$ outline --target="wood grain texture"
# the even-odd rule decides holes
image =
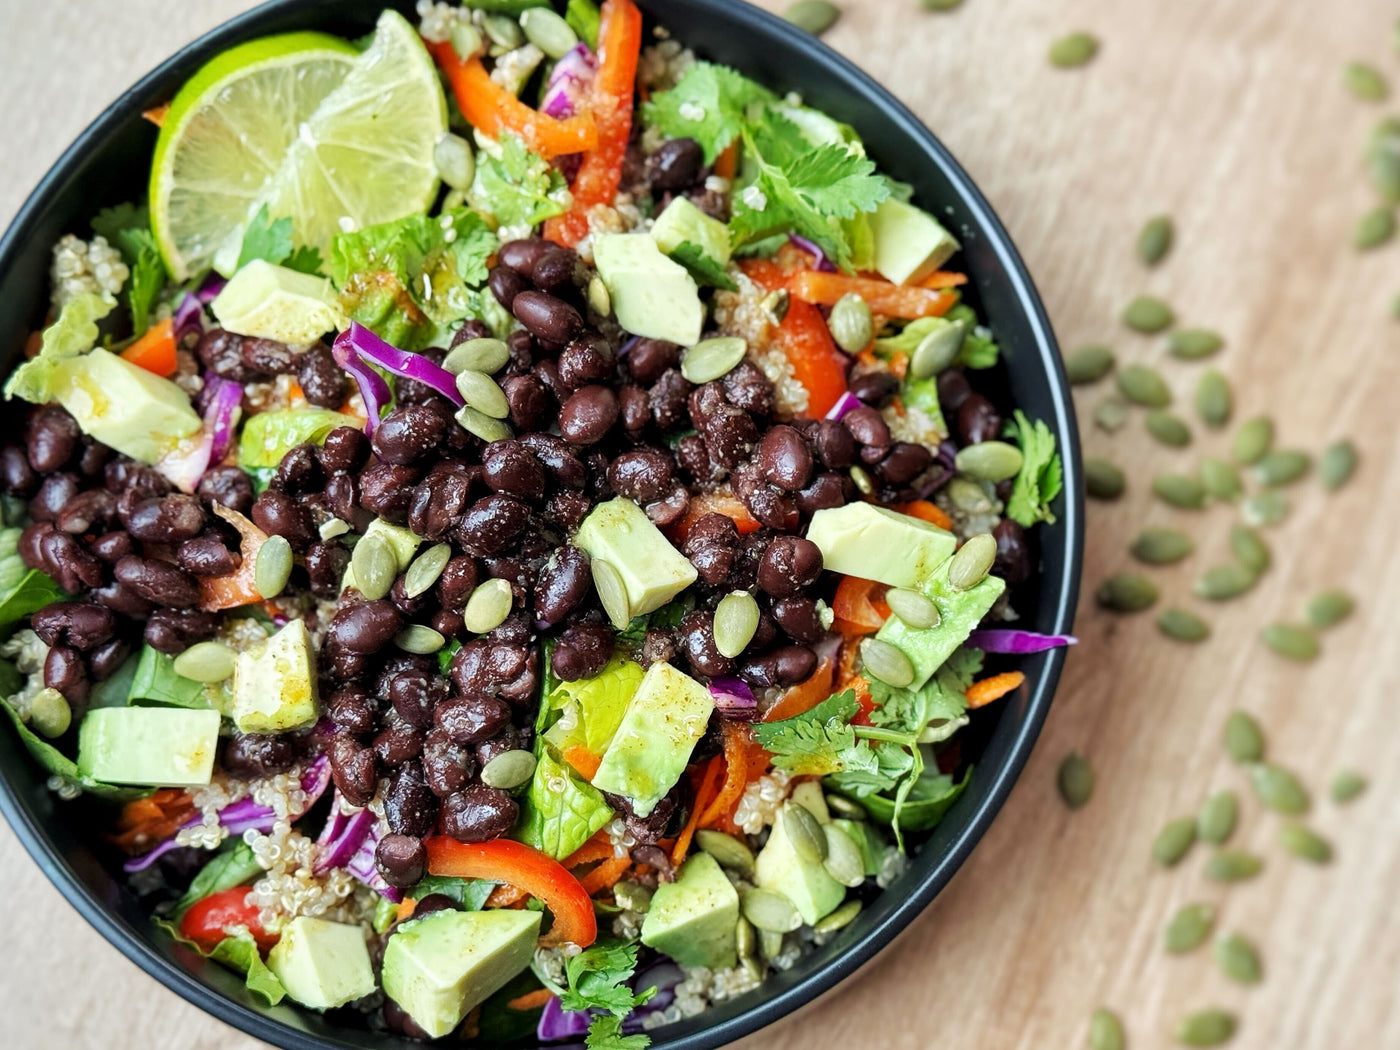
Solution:
[[[1131,296],[1149,291],[1173,302],[1183,323],[1217,328],[1230,342],[1216,362],[1235,384],[1238,418],[1266,410],[1277,417],[1282,444],[1318,451],[1337,436],[1355,437],[1364,457],[1354,483],[1330,498],[1312,480],[1290,490],[1295,513],[1268,535],[1277,563],[1253,593],[1223,609],[1204,609],[1188,595],[1194,574],[1226,557],[1229,511],[1175,512],[1149,500],[1150,477],[1225,447],[1225,437],[1200,428],[1189,451],[1167,451],[1148,439],[1138,417],[1114,439],[1088,428],[1086,452],[1113,456],[1130,474],[1128,497],[1090,510],[1086,595],[1106,573],[1128,566],[1125,544],[1145,524],[1176,524],[1197,534],[1200,550],[1180,567],[1154,571],[1168,599],[1202,610],[1214,623],[1214,638],[1191,650],[1163,641],[1147,615],[1113,620],[1085,601],[1069,666],[1044,734],[1010,802],[965,869],[905,938],[841,990],[744,1045],[779,1050],[879,1045],[887,1050],[936,1046],[1020,1050],[1082,1046],[1090,1010],[1103,1003],[1122,1014],[1134,1047],[1164,1047],[1180,1014],[1215,1003],[1240,1013],[1236,1047],[1251,1048],[1400,1047],[1400,916],[1392,902],[1400,877],[1400,738],[1394,728],[1400,659],[1391,607],[1400,585],[1395,519],[1400,510],[1400,354],[1388,304],[1400,288],[1395,249],[1361,256],[1348,247],[1352,220],[1372,203],[1357,165],[1359,142],[1385,108],[1352,101],[1339,86],[1342,61],[1359,56],[1400,75],[1388,38],[1395,11],[1380,0],[1262,5],[1251,0],[970,0],[950,14],[923,13],[914,0],[842,0],[846,13],[827,39],[890,86],[941,136],[989,196],[1028,260],[1065,347],[1107,340],[1125,360],[1162,364],[1185,414],[1198,367],[1166,359],[1159,341],[1128,334],[1115,319]],[[8,151],[0,179],[0,215],[8,215],[83,123],[162,55],[247,5],[239,0],[70,0],[62,5],[0,0],[0,128]],[[7,893],[0,986],[7,1046],[250,1050],[256,1045],[181,1002],[126,963],[68,908],[3,828],[0,843]],[[1299,771],[1318,795],[1338,765],[1365,770],[1372,788],[1343,812],[1319,798],[1312,819],[1335,843],[1338,858],[1326,869],[1291,860],[1276,847],[1277,819],[1261,812],[1219,747],[1221,723],[1234,705],[1256,712],[1268,727],[1271,756]],[[1228,889],[1204,881],[1200,847],[1173,873],[1154,870],[1148,852],[1155,829],[1224,785],[1243,792],[1237,841],[1267,856],[1260,878]],[[1250,934],[1264,954],[1265,982],[1251,989],[1229,984],[1205,952],[1170,958],[1159,949],[1161,927],[1179,904],[1200,898],[1219,906],[1222,926]],[[1298,618],[1307,595],[1335,583],[1361,596],[1355,620],[1325,636],[1323,657],[1310,667],[1289,666],[1258,644],[1257,629],[1272,619]],[[1057,761],[1072,747],[1093,759],[1099,789],[1084,810],[1068,815],[1052,789]],[[1159,269],[1144,272],[1131,250],[1140,222],[1163,210],[1177,218],[1177,247]],[[1056,72],[1044,60],[1051,40],[1078,27],[1096,32],[1104,48],[1088,69]],[[1080,392],[1085,416],[1109,386]]]

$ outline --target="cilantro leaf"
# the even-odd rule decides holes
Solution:
[[[149,227],[149,213],[147,207],[129,202],[125,202],[117,205],[101,209],[92,220],[90,224],[95,235],[102,236],[110,244],[119,245],[119,235],[126,229]]]
[[[706,285],[731,291],[737,291],[737,285],[715,259],[694,243],[688,240],[682,242],[668,254],[670,258],[684,266],[700,285]]]
[[[467,195],[473,208],[492,217],[498,225],[536,225],[548,218],[562,214],[567,210],[567,190],[562,174],[541,157],[531,152],[520,137],[507,133],[498,140],[500,157],[483,150],[478,154],[475,176]]]
[[[850,770],[871,773],[877,770],[877,759],[869,746],[858,739],[850,721],[859,709],[854,692],[849,690],[832,696],[805,713],[784,720],[753,725],[756,739],[773,757],[773,765],[797,775],[826,775]]]
[[[294,249],[282,264],[287,268],[303,273],[315,275],[321,273],[324,263],[319,251],[316,247],[303,245]]]
[[[249,262],[260,259],[279,265],[293,253],[292,222],[290,216],[270,220],[267,204],[263,204],[249,221],[245,229],[236,268],[240,269]]]
[[[849,219],[859,212],[873,211],[889,194],[888,182],[875,175],[874,161],[853,152],[843,145],[828,143],[797,158],[786,168],[786,176],[795,191],[809,204],[824,215]]]
[[[643,120],[662,131],[668,138],[692,138],[703,148],[706,164],[711,164],[744,130],[746,112],[751,105],[776,100],[772,92],[730,68],[698,60],[689,67],[673,88],[653,95],[643,107]]]
[[[148,228],[131,228],[118,233],[118,242],[129,263],[130,273],[125,292],[135,335],[140,336],[149,328],[150,313],[167,279],[167,271],[153,235]]]
[[[1057,453],[1054,435],[1043,421],[1031,422],[1022,411],[1016,410],[1012,424],[1007,427],[1007,434],[1019,443],[1023,457],[1023,464],[1013,483],[1013,489],[1006,506],[1006,515],[1027,528],[1040,521],[1053,522],[1055,518],[1048,505],[1062,489],[1062,465]]]
[[[585,1044],[588,1050],[645,1050],[651,1043],[650,1035],[643,1033],[627,1035],[622,1034],[622,1018],[606,1014],[594,1018],[586,1037]]]
[[[654,987],[635,995],[626,983],[634,976],[639,948],[637,942],[600,941],[567,961],[566,968],[568,986],[560,996],[560,1005],[564,1010],[575,1011],[595,1009],[608,1012],[619,1019],[626,1017],[633,1008],[648,1001],[657,991]]]

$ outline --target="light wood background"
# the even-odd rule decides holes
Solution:
[[[1044,734],[1010,802],[968,865],[900,944],[837,993],[745,1045],[780,1050],[860,1047],[1037,1050],[1082,1046],[1089,1011],[1104,1003],[1122,1014],[1134,1048],[1166,1046],[1176,1017],[1214,1003],[1240,1013],[1239,1047],[1278,1050],[1400,1047],[1400,808],[1400,733],[1396,729],[1400,650],[1393,614],[1400,573],[1395,517],[1400,511],[1400,324],[1388,311],[1400,287],[1400,248],[1360,256],[1348,246],[1353,219],[1372,204],[1358,166],[1359,143],[1385,107],[1353,101],[1339,86],[1342,62],[1366,57],[1400,80],[1389,32],[1397,10],[1381,0],[1258,3],[1254,0],[969,0],[952,14],[923,13],[915,0],[839,0],[847,14],[827,39],[883,80],[937,131],[987,193],[1025,254],[1065,346],[1109,340],[1125,359],[1161,363],[1186,407],[1196,371],[1115,322],[1125,301],[1143,291],[1167,296],[1185,323],[1217,327],[1230,341],[1217,363],[1235,383],[1238,415],[1270,411],[1285,443],[1314,450],[1348,434],[1363,448],[1363,468],[1345,492],[1326,498],[1315,481],[1297,486],[1292,518],[1269,533],[1277,564],[1252,594],[1210,614],[1214,639],[1190,650],[1162,640],[1148,615],[1114,621],[1085,602],[1066,676]],[[190,1007],[130,966],[77,917],[1,827],[0,1002],[7,1047],[124,1050],[252,1050],[254,1043]],[[244,0],[0,1],[0,216],[9,216],[65,144],[121,89],[174,48],[248,5]],[[1336,843],[1337,860],[1323,870],[1289,859],[1275,846],[1276,822],[1246,796],[1237,842],[1267,854],[1263,876],[1227,891],[1203,880],[1201,850],[1170,874],[1155,870],[1147,855],[1154,830],[1222,786],[1245,787],[1218,746],[1222,719],[1236,704],[1262,716],[1273,755],[1318,788],[1342,764],[1366,771],[1373,788],[1344,812],[1320,800],[1311,819]],[[1201,435],[1186,453],[1155,447],[1137,419],[1117,437],[1086,433],[1086,452],[1112,455],[1129,471],[1133,490],[1120,504],[1091,507],[1085,592],[1127,562],[1125,543],[1143,524],[1172,522],[1195,531],[1201,549],[1186,565],[1158,573],[1167,596],[1189,603],[1189,580],[1226,554],[1229,512],[1177,513],[1149,501],[1148,479],[1225,444],[1222,435]],[[1267,976],[1257,988],[1230,985],[1204,952],[1168,958],[1159,947],[1161,926],[1176,907],[1195,898],[1219,904],[1223,926],[1248,933],[1261,947]],[[1359,595],[1360,614],[1327,636],[1323,658],[1300,669],[1261,649],[1256,630],[1273,618],[1297,618],[1306,595],[1330,583]],[[1053,790],[1056,763],[1073,747],[1092,757],[1099,787],[1087,808],[1069,815]],[[1141,221],[1164,210],[1176,217],[1179,244],[1162,268],[1145,273],[1131,251]],[[1105,42],[1090,68],[1066,73],[1047,67],[1045,49],[1060,33],[1089,28]],[[1108,391],[1082,391],[1081,415]]]

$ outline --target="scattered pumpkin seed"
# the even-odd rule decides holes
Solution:
[[[1168,349],[1171,354],[1183,360],[1197,360],[1213,355],[1223,347],[1225,340],[1217,333],[1209,329],[1177,329],[1168,336]]]
[[[563,17],[548,7],[534,7],[526,10],[520,14],[519,19],[523,31],[527,39],[552,59],[558,60],[578,45],[578,37]]]
[[[828,0],[799,0],[785,10],[783,17],[793,25],[814,35],[820,35],[832,27],[840,17],[840,9]]]
[[[1109,433],[1114,433],[1121,429],[1128,422],[1129,408],[1128,402],[1118,396],[1109,396],[1100,401],[1095,408],[1093,416],[1096,425],[1101,429]]]
[[[791,300],[790,294],[784,287],[767,293],[760,302],[760,306],[774,324],[781,324],[785,318],[790,308]]]
[[[29,724],[39,734],[50,739],[55,739],[67,732],[72,723],[72,709],[66,698],[56,688],[45,686],[37,691],[29,703]]]
[[[1368,783],[1364,775],[1352,770],[1341,770],[1334,775],[1329,788],[1330,797],[1334,803],[1344,804],[1354,799],[1364,792]]]
[[[950,587],[959,591],[969,590],[981,583],[988,575],[995,560],[997,549],[996,540],[989,534],[984,533],[968,538],[952,557],[949,566],[947,579]]]
[[[444,369],[456,375],[468,370],[480,372],[490,375],[500,370],[508,362],[510,355],[508,345],[502,340],[489,337],[467,339],[451,349],[447,354],[442,363]]]
[[[1151,411],[1146,417],[1145,424],[1149,434],[1161,443],[1169,447],[1180,448],[1190,444],[1192,437],[1191,430],[1184,420],[1167,410]]]
[[[921,0],[921,5],[925,10],[941,12],[951,11],[961,5],[962,0]]]
[[[761,888],[756,888],[741,894],[740,903],[742,915],[759,930],[777,933],[792,932],[802,926],[802,919],[796,908],[787,897],[775,891]]]
[[[1332,858],[1333,852],[1330,843],[1324,838],[1304,825],[1297,823],[1286,823],[1279,828],[1279,842],[1291,854],[1317,864],[1327,864]]]
[[[510,790],[528,782],[533,776],[537,763],[532,751],[516,749],[501,753],[492,758],[480,771],[480,781],[488,787]]]
[[[1290,509],[1290,502],[1284,493],[1277,491],[1267,491],[1247,498],[1241,505],[1241,515],[1247,525],[1254,527],[1270,526],[1283,521]]]
[[[1266,807],[1280,813],[1291,815],[1300,815],[1309,809],[1308,793],[1299,780],[1289,771],[1279,766],[1267,763],[1256,763],[1249,768],[1251,786],[1255,794]]]
[[[994,505],[988,493],[981,483],[959,476],[954,476],[948,483],[946,490],[950,498],[956,507],[970,514],[978,514],[987,513],[993,510]]]
[[[1239,933],[1220,933],[1213,944],[1213,954],[1219,966],[1226,975],[1241,983],[1256,983],[1261,979],[1262,970],[1258,954],[1254,946]]]
[[[1163,943],[1166,950],[1174,954],[1182,954],[1193,950],[1205,942],[1215,922],[1215,910],[1210,904],[1192,903],[1183,906],[1174,914],[1164,930]]]
[[[1353,612],[1355,603],[1349,594],[1339,589],[1329,589],[1318,593],[1307,603],[1305,617],[1311,627],[1318,629],[1328,628],[1345,620]]]
[[[1161,527],[1154,527],[1143,530],[1130,544],[1130,552],[1138,560],[1148,564],[1157,565],[1173,564],[1190,555],[1196,547],[1190,536],[1179,530]]]
[[[1165,408],[1171,403],[1172,397],[1170,389],[1160,373],[1150,367],[1138,364],[1132,364],[1119,369],[1116,378],[1118,389],[1129,401],[1150,408]]]
[[[488,443],[509,438],[513,432],[510,426],[501,419],[493,417],[469,405],[465,405],[454,414],[455,421],[471,434]]]
[[[1232,455],[1236,463],[1243,465],[1251,465],[1257,463],[1272,447],[1274,436],[1274,424],[1271,418],[1266,416],[1255,416],[1241,423],[1234,434],[1232,445]]]
[[[1138,258],[1147,266],[1155,266],[1166,256],[1172,245],[1174,237],[1174,226],[1171,217],[1167,215],[1159,215],[1153,217],[1146,222],[1139,233],[1136,245]]]
[[[1374,188],[1385,201],[1391,204],[1400,203],[1400,117],[1387,117],[1377,124],[1368,139],[1366,157],[1367,168]]]
[[[756,632],[759,623],[760,611],[756,600],[748,591],[736,590],[722,597],[715,607],[713,622],[713,635],[716,648],[722,656],[732,659],[737,656],[746,648]]]
[[[789,802],[782,807],[782,815],[786,831],[795,852],[801,860],[813,865],[820,865],[827,859],[828,845],[823,826],[807,808],[797,803]]]
[[[1348,440],[1343,439],[1332,444],[1322,453],[1318,463],[1319,474],[1325,488],[1331,491],[1338,489],[1349,480],[1355,469],[1358,458],[1355,446]]]
[[[1205,875],[1212,880],[1227,882],[1240,881],[1255,877],[1262,869],[1262,860],[1257,856],[1241,850],[1221,850],[1213,855],[1208,861],[1205,867]]]
[[[256,558],[254,577],[255,588],[262,599],[269,600],[280,595],[289,580],[293,565],[293,556],[289,541],[281,535],[271,535],[259,548]]]
[[[377,534],[370,534],[361,538],[356,544],[351,557],[351,566],[356,588],[369,600],[383,599],[392,587],[398,571],[397,557],[387,541]]]
[[[864,495],[871,495],[875,490],[874,481],[869,472],[859,465],[853,465],[849,471],[849,475],[859,491]]]
[[[683,353],[680,367],[683,377],[693,384],[700,385],[721,378],[742,362],[747,352],[747,343],[744,338],[732,336],[722,336],[702,340]]]
[[[820,934],[827,934],[835,932],[850,924],[858,915],[862,909],[862,902],[858,899],[853,899],[846,902],[813,925],[814,932]]]
[[[407,569],[404,576],[404,590],[406,595],[411,598],[425,593],[434,586],[452,556],[452,549],[450,544],[444,542],[436,544],[417,556]]]
[[[1354,246],[1360,250],[1371,250],[1387,243],[1393,238],[1395,231],[1395,220],[1393,212],[1390,207],[1377,207],[1366,212],[1357,220],[1353,235]]]
[[[1256,574],[1266,571],[1271,563],[1271,553],[1267,545],[1257,532],[1245,526],[1239,524],[1232,526],[1230,537],[1230,546],[1232,552],[1240,564]]]
[[[851,292],[845,294],[832,306],[827,320],[828,328],[836,345],[849,354],[857,354],[869,345],[874,336],[873,316],[870,307],[863,298],[855,293]]]
[[[1060,762],[1057,773],[1057,786],[1062,799],[1071,810],[1079,809],[1087,803],[1092,795],[1095,783],[1094,772],[1088,760],[1077,751],[1071,751]]]
[[[1216,1046],[1225,1043],[1233,1036],[1236,1026],[1235,1016],[1226,1011],[1218,1009],[1206,1009],[1190,1015],[1180,1020],[1175,1027],[1174,1034],[1177,1041],[1184,1045],[1196,1047]]]
[[[1171,326],[1176,318],[1170,306],[1162,300],[1151,296],[1139,296],[1129,303],[1122,316],[1122,321],[1128,327],[1143,334],[1154,334],[1162,331]]]
[[[1195,406],[1202,421],[1212,428],[1222,427],[1228,422],[1233,410],[1233,396],[1231,388],[1224,375],[1217,370],[1211,368],[1199,377],[1195,393]]]
[[[1123,494],[1126,486],[1126,478],[1124,472],[1117,466],[1106,459],[1098,458],[1086,458],[1083,464],[1087,496],[1101,500],[1115,500]]]
[[[1246,712],[1237,710],[1228,715],[1224,728],[1224,742],[1227,752],[1234,761],[1241,764],[1262,762],[1265,750],[1265,743],[1262,730],[1255,718]]]
[[[453,22],[450,38],[453,49],[463,61],[468,61],[472,58],[482,53],[485,47],[481,32],[476,26],[464,20],[458,19]]]
[[[509,408],[503,391],[491,376],[483,372],[472,370],[464,370],[456,375],[456,388],[466,403],[483,414],[497,420],[504,419],[509,415]]]
[[[175,657],[172,663],[173,670],[179,675],[198,682],[213,683],[225,681],[233,675],[237,656],[234,650],[223,643],[212,641],[205,641],[194,644]]]
[[[416,624],[410,624],[398,633],[394,643],[405,652],[422,655],[428,655],[438,652],[446,643],[445,637],[439,632],[428,626]]]
[[[473,634],[484,634],[493,630],[506,620],[513,606],[513,596],[510,583],[504,579],[492,578],[480,583],[468,598],[462,613],[465,628]]]
[[[864,807],[858,803],[844,796],[832,793],[825,796],[826,802],[830,811],[840,818],[850,820],[865,820],[869,817]]]
[[[1124,1050],[1126,1043],[1121,1022],[1117,1015],[1105,1008],[1100,1007],[1093,1012],[1090,1019],[1088,1042],[1088,1050]]]
[[[1112,611],[1126,613],[1136,612],[1149,608],[1157,601],[1159,594],[1158,589],[1152,581],[1139,574],[1123,572],[1115,574],[1105,579],[1096,591],[1096,599],[1099,605]]]
[[[1354,97],[1366,101],[1383,101],[1388,93],[1387,83],[1384,77],[1377,68],[1368,63],[1360,61],[1352,61],[1345,64],[1343,71],[1343,79],[1345,87]]]
[[[698,848],[712,857],[722,866],[746,875],[753,873],[755,862],[755,857],[751,849],[743,842],[731,835],[712,829],[698,829],[694,835]]]
[[[1014,478],[1023,465],[1023,455],[1019,448],[1006,442],[995,440],[989,440],[962,448],[955,455],[955,465],[959,472],[974,479],[997,482]]]
[[[1176,640],[1188,642],[1197,642],[1205,640],[1210,634],[1210,627],[1204,619],[1189,611],[1178,608],[1168,608],[1159,614],[1156,621],[1159,630],[1164,634]]]
[[[590,278],[586,291],[586,297],[589,308],[600,317],[609,317],[612,312],[612,305],[610,292],[601,278],[595,274]]]
[[[507,15],[487,14],[483,20],[483,28],[487,36],[494,44],[503,49],[510,50],[521,46],[525,42],[524,35],[517,20]]]
[[[911,589],[895,588],[886,593],[885,600],[891,610],[904,624],[917,629],[925,629],[938,626],[941,621],[941,616],[936,605],[920,592]]]
[[[1065,358],[1065,367],[1068,378],[1072,385],[1081,385],[1093,383],[1102,379],[1113,369],[1115,362],[1115,354],[1111,348],[1101,345],[1087,345],[1075,351]]]
[[[866,877],[864,859],[858,847],[845,832],[831,824],[823,824],[822,828],[826,838],[827,855],[824,864],[827,873],[844,886],[852,888],[862,885]]]
[[[1238,800],[1236,794],[1229,790],[1223,790],[1210,795],[1202,805],[1197,817],[1198,836],[1202,841],[1215,845],[1220,845],[1227,841],[1235,829],[1238,812]]]
[[[735,929],[735,936],[736,952],[741,960],[748,959],[755,956],[757,949],[757,934],[752,924],[746,919],[740,916],[737,921]]]
[[[1198,596],[1211,601],[1227,601],[1242,595],[1252,588],[1257,580],[1258,574],[1244,565],[1237,563],[1228,563],[1210,568],[1196,580],[1193,589]]]
[[[758,941],[760,954],[765,959],[770,961],[778,957],[783,952],[785,939],[782,932],[767,931],[759,929],[758,934]]]
[[[1276,622],[1265,627],[1261,633],[1261,637],[1265,644],[1277,654],[1297,661],[1306,662],[1314,659],[1320,654],[1320,646],[1315,636],[1308,628],[1301,625],[1282,622]]]
[[[1234,502],[1243,496],[1243,485],[1238,470],[1230,462],[1218,457],[1206,457],[1201,460],[1200,471],[1200,478],[1208,496],[1220,502]]]
[[[909,366],[910,373],[916,378],[927,378],[942,372],[953,365],[963,347],[968,325],[962,320],[949,321],[945,318],[937,318],[938,323],[921,340],[910,357]]]
[[[1156,476],[1153,481],[1153,492],[1158,498],[1172,506],[1182,509],[1199,509],[1205,506],[1205,490],[1202,484],[1197,478],[1182,474],[1169,473]]]
[[[873,637],[868,637],[860,643],[859,650],[866,670],[877,679],[894,688],[905,688],[913,682],[915,675],[914,669],[908,657],[897,647],[889,643]]]
[[[590,564],[594,586],[604,610],[615,629],[623,631],[631,619],[630,605],[624,582],[616,567],[605,559],[593,558]]]
[[[1173,867],[1182,860],[1196,840],[1197,829],[1195,818],[1187,816],[1169,821],[1158,833],[1153,842],[1152,853],[1155,861],[1165,867]]]
[[[1064,69],[1083,67],[1094,58],[1099,48],[1099,40],[1091,34],[1083,31],[1077,31],[1062,37],[1052,44],[1048,53],[1048,60],[1053,67]]]

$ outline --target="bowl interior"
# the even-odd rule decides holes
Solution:
[[[1005,231],[967,176],[927,129],[872,80],[819,42],[756,8],[729,0],[638,0],[640,6],[702,57],[732,65],[779,92],[798,91],[807,102],[856,127],[881,170],[914,186],[916,201],[939,217],[964,243],[960,263],[972,279],[964,291],[999,341],[1004,355],[988,392],[1048,422],[1063,449],[1066,494],[1057,502],[1058,520],[1037,530],[1041,575],[1014,595],[1023,626],[1052,634],[1068,631],[1075,607],[1082,540],[1078,449],[1073,414],[1052,333],[1033,286]],[[122,96],[58,161],[0,243],[0,350],[6,370],[21,355],[27,334],[44,320],[50,247],[65,231],[87,236],[87,221],[97,208],[142,197],[156,131],[140,117],[141,110],[165,102],[199,65],[231,44],[259,35],[314,27],[357,37],[372,27],[382,0],[276,0],[225,25],[170,59]],[[974,719],[963,744],[976,766],[970,787],[912,859],[908,871],[830,942],[746,995],[718,1005],[702,1016],[653,1032],[656,1047],[693,1050],[721,1045],[791,1011],[858,969],[920,912],[960,866],[1004,801],[1032,746],[1059,677],[1062,650],[1019,659],[1031,686]],[[405,1048],[416,1044],[356,1029],[290,1006],[264,1007],[245,990],[239,978],[158,935],[135,900],[112,875],[99,835],[103,815],[84,802],[58,802],[12,732],[0,731],[0,806],[40,866],[84,916],[136,963],[187,999],[255,1036],[284,1047]]]

